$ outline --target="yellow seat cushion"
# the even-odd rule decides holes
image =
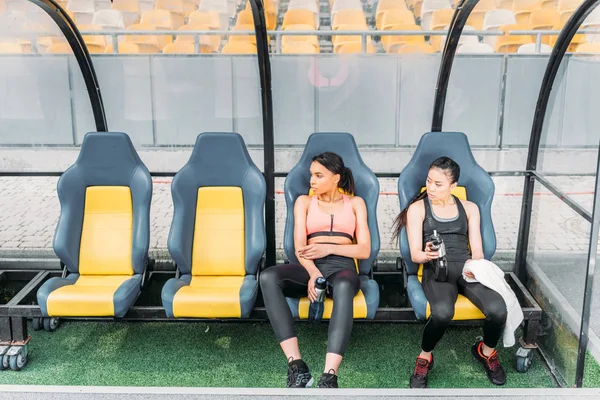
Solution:
[[[353,319],[361,319],[366,318],[367,314],[367,307],[365,298],[363,292],[360,290],[354,298],[353,305]],[[308,319],[310,303],[309,297],[302,297],[299,302],[299,308],[298,313],[300,319]],[[324,306],[323,319],[330,319],[333,308],[333,300],[330,298],[326,298],[324,302]]]
[[[245,245],[244,206],[242,190],[240,187],[202,187],[198,189],[195,224],[192,251],[192,276],[242,276],[246,275],[245,264]]]
[[[244,276],[193,276],[189,286],[185,286],[178,290],[173,299],[173,313],[175,317],[218,318],[240,318],[241,314],[240,295],[240,290],[244,280]]]
[[[79,254],[79,274],[84,275],[133,275],[132,258],[132,238],[133,212],[131,192],[128,186],[91,186],[86,189],[84,211]]]
[[[485,316],[471,301],[461,294],[458,294],[457,300],[455,304],[455,312],[453,320],[472,320],[485,319]],[[423,264],[420,264],[418,271],[418,280],[422,283],[422,278]],[[429,318],[431,311],[430,304],[431,303],[427,302],[426,313],[426,318]]]
[[[73,285],[60,287],[49,294],[47,302],[48,316],[61,316],[65,317],[74,316],[114,316],[114,294],[119,287],[126,281],[132,278],[126,275],[116,276],[105,276],[101,275],[91,276],[80,276]]]

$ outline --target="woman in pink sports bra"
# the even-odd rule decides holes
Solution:
[[[266,309],[277,338],[288,361],[287,387],[311,387],[313,380],[307,365],[301,358],[292,314],[285,297],[295,298],[308,297],[312,303],[316,299],[315,282],[319,277],[324,277],[328,284],[327,296],[333,298],[334,304],[329,325],[327,352],[324,371],[318,383],[319,388],[338,388],[337,372],[350,336],[353,323],[353,300],[361,286],[354,259],[367,259],[370,254],[370,233],[367,223],[367,209],[362,197],[354,196],[354,181],[351,170],[345,166],[341,156],[327,151],[312,158],[310,184],[314,196],[303,195],[297,198],[294,208],[294,243],[299,264],[283,264],[267,268],[259,277]],[[339,189],[351,195],[342,194]]]

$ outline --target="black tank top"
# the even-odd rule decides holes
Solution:
[[[458,210],[458,217],[450,219],[443,219],[434,215],[428,196],[424,198],[425,214],[425,218],[423,224],[423,251],[426,242],[430,241],[430,237],[435,229],[443,240],[445,245],[448,261],[463,263],[472,257],[468,245],[468,221],[466,212],[460,200],[456,196],[452,196],[455,200]]]

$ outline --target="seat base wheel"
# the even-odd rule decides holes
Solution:
[[[533,356],[534,354],[532,350],[533,349],[529,349],[521,347],[516,351],[516,370],[521,373],[527,372],[530,368],[533,362]]]
[[[43,317],[42,320],[44,330],[48,332],[53,332],[57,329],[60,324],[60,322],[59,318],[55,317]]]

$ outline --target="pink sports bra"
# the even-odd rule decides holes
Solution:
[[[347,195],[343,195],[344,205],[342,212],[335,214],[326,214],[319,209],[317,196],[313,196],[307,213],[306,226],[307,240],[319,236],[339,236],[346,237],[352,240],[353,238],[356,226],[356,217],[354,213],[349,199]]]

